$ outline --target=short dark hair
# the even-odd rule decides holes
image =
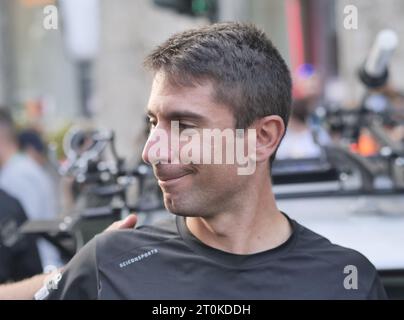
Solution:
[[[19,133],[18,138],[18,139],[20,150],[24,151],[31,147],[31,148],[35,149],[38,153],[45,154],[46,152],[46,147],[44,142],[40,134],[37,130],[33,129],[24,129]]]
[[[193,86],[207,80],[213,81],[215,90],[214,97],[215,101],[230,106],[233,110],[237,128],[245,129],[258,119],[270,115],[279,115],[282,119],[286,128],[291,112],[291,79],[289,69],[278,51],[264,33],[252,24],[229,22],[210,25],[176,34],[154,50],[145,60],[145,66],[156,72],[163,71],[172,82],[184,86]],[[271,157],[270,164],[275,157],[276,151]]]

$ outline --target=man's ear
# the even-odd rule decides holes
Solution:
[[[281,117],[277,115],[271,115],[259,119],[255,121],[253,126],[256,131],[256,143],[257,147],[256,152],[256,158],[257,162],[267,161],[276,150],[284,134],[285,130],[285,126],[283,121]]]

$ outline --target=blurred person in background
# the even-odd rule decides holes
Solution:
[[[55,195],[51,180],[42,167],[27,155],[20,152],[18,142],[17,132],[12,117],[3,107],[0,112],[0,187],[20,202],[27,215],[29,220],[43,220],[56,218],[56,202]],[[43,268],[50,266],[58,266],[62,265],[59,253],[56,248],[44,239],[38,239],[37,243]]]
[[[280,145],[277,154],[277,159],[317,158],[321,156],[321,145],[325,145],[331,142],[330,137],[326,134],[325,130],[321,130],[320,127],[316,128],[315,132],[310,122],[310,118],[318,104],[320,93],[319,77],[311,65],[302,65],[295,74],[293,78],[293,92],[294,98],[292,104],[292,111],[287,130],[284,138],[284,142]]]
[[[284,143],[280,145],[277,155],[277,159],[286,159],[290,158],[294,159],[301,158],[316,158],[321,156],[321,147],[316,142],[312,131],[308,124],[308,120],[310,113],[310,105],[311,101],[308,99],[300,99],[292,101],[292,112],[284,139]]]
[[[38,292],[45,283],[48,285],[57,271],[50,273],[41,273],[39,258],[37,258],[37,266],[39,263],[39,271],[36,272],[36,275],[32,276],[34,274],[33,262],[28,267],[29,269],[24,271],[26,272],[18,275],[25,276],[24,280],[13,282],[3,284],[0,279],[0,300],[32,300],[36,292]],[[121,220],[113,223],[103,232],[108,232],[118,230],[134,228],[137,223],[137,216],[133,213]],[[2,201],[4,193],[0,191],[0,201]],[[0,255],[0,277],[1,275],[1,259],[2,255]],[[35,259],[35,256],[31,255],[31,259]],[[23,270],[20,265],[18,270]],[[23,261],[18,262],[23,265]],[[63,271],[63,267],[58,269]],[[16,278],[11,280],[20,280]],[[16,209],[18,205],[14,205]],[[31,253],[35,253],[34,249]],[[12,197],[6,196],[10,198]]]
[[[49,198],[53,199],[57,202],[54,204],[55,208],[55,212],[60,212],[60,201],[59,197],[61,189],[60,186],[60,176],[54,163],[51,163],[48,157],[48,150],[46,145],[42,138],[41,134],[38,130],[29,128],[21,131],[18,136],[19,148],[21,152],[31,158],[39,165],[43,168],[51,181],[54,195]]]
[[[20,203],[15,199],[0,189],[0,285],[12,281],[18,281],[42,272],[42,267],[37,248],[34,241],[29,236],[19,235],[18,229],[27,219],[25,212]]]
[[[43,141],[39,132],[34,129],[24,129],[19,133],[18,137],[19,147],[22,152],[29,156],[41,166],[45,167],[48,162],[46,151],[46,147]]]

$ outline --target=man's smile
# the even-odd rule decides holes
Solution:
[[[164,188],[172,186],[183,180],[186,176],[190,175],[192,172],[189,170],[179,169],[181,170],[175,169],[167,168],[160,166],[162,167],[156,167],[155,170],[155,175],[158,180],[158,183],[161,188]]]

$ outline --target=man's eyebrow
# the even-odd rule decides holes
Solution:
[[[182,111],[173,111],[169,112],[164,116],[167,118],[171,120],[180,119],[199,120],[201,121],[206,119],[205,117],[197,113],[195,113],[191,111],[184,110]],[[148,116],[153,118],[155,117],[154,113],[149,110],[147,113]]]
[[[168,112],[166,116],[167,116],[167,118],[172,120],[175,119],[180,119],[199,120],[204,120],[205,118],[205,117],[197,113],[195,113],[191,111],[184,110],[182,111],[176,111]]]

